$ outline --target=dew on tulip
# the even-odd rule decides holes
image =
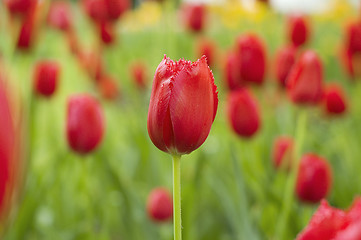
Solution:
[[[260,115],[258,107],[256,100],[251,93],[251,92],[244,88],[231,92],[228,98],[228,118],[232,128],[240,137],[249,138],[253,136],[259,129],[261,125]]]
[[[76,94],[78,95],[73,95],[68,98],[67,107],[67,120],[66,125],[67,137],[68,143],[71,149],[77,153],[82,154],[87,154],[93,151],[100,143],[103,137],[104,133],[104,124],[105,126],[104,114],[101,106],[97,100],[90,95],[86,94]]]
[[[293,15],[288,18],[288,33],[289,41],[294,45],[292,46],[298,47],[305,44],[309,37],[310,33],[309,26],[305,16],[299,15]]]
[[[281,48],[277,53],[275,63],[276,77],[280,86],[284,88],[286,87],[286,81],[291,69],[294,64],[296,60],[296,49],[292,46],[288,46]]]
[[[292,159],[293,145],[294,145],[293,140],[291,137],[283,136],[279,136],[281,137],[276,138],[274,142],[272,156],[273,163],[276,168],[280,168],[289,169],[291,168]]]
[[[341,87],[341,86],[338,85],[334,83],[333,84],[329,84],[326,88],[324,97],[325,105],[325,112],[331,115],[337,115],[342,114],[346,111],[347,107],[347,105],[345,95]]]
[[[53,61],[42,61],[37,63],[35,67],[34,78],[34,90],[36,94],[46,97],[49,97],[53,95],[57,88],[59,75],[60,71],[60,67],[58,63]]]
[[[239,37],[236,41],[236,46],[237,56],[239,59],[239,69],[242,80],[246,82],[260,85],[264,82],[266,70],[266,51],[263,43],[257,35],[253,34],[246,34],[248,35],[243,35]]]
[[[168,190],[164,188],[156,188],[151,191],[151,192],[148,197],[147,204],[147,212],[150,219],[156,222],[166,222],[171,220],[173,215],[173,208],[172,197]]]
[[[322,100],[324,92],[323,87],[323,69],[322,62],[317,53],[311,50],[307,50],[300,56],[298,60],[293,66],[287,78],[287,91],[290,98],[294,103],[304,105],[314,105],[320,103]]]
[[[314,154],[305,154],[301,159],[297,177],[296,192],[299,199],[304,202],[311,203],[315,203],[319,202],[323,198],[325,198],[329,191],[331,187],[332,181],[332,173],[331,168],[329,164],[325,159]]]
[[[188,154],[201,146],[206,139],[209,133],[217,111],[218,101],[217,90],[212,73],[207,64],[204,56],[195,62],[192,62],[181,59],[178,61],[173,61],[165,56],[159,65],[155,73],[151,95],[148,114],[148,133],[154,145],[164,152],[177,155]]]

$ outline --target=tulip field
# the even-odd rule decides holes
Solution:
[[[335,1],[335,5],[325,12],[317,14],[282,14],[274,10],[267,1],[257,1],[251,10],[243,7],[237,2],[227,1],[222,5],[205,5],[168,1],[89,0],[75,1],[5,0],[0,2],[0,239],[9,240],[59,239],[171,240],[361,240],[361,21],[360,10],[342,1]]]

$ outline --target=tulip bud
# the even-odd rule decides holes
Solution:
[[[146,67],[144,63],[138,62],[139,63],[134,63],[131,67],[131,76],[133,80],[133,81],[137,86],[139,89],[143,89],[146,87],[147,83],[147,71]]]
[[[148,197],[147,204],[147,210],[149,218],[156,222],[163,222],[170,221],[173,215],[173,206],[171,194],[165,189],[163,188],[155,188],[157,189],[153,189]]]
[[[32,45],[32,40],[34,32],[34,21],[33,17],[29,16],[30,17],[25,18],[21,24],[21,26],[17,42],[17,48],[23,50],[28,50]]]
[[[53,1],[55,2],[51,2],[47,18],[47,23],[51,26],[57,29],[64,31],[68,31],[72,29],[73,22],[71,12],[71,7],[68,2],[60,1]]]
[[[256,100],[248,90],[244,88],[231,92],[228,99],[228,117],[231,125],[234,131],[240,136],[246,138],[252,137],[256,133],[260,127],[260,117]]]
[[[301,159],[298,174],[296,188],[296,192],[299,199],[304,202],[315,203],[319,202],[323,198],[325,198],[331,187],[332,178],[332,174],[330,166],[328,162],[324,159],[316,155],[312,154],[305,154]]]
[[[205,24],[206,12],[206,7],[203,5],[194,5],[188,4],[183,7],[183,11],[182,22],[185,22],[187,29],[194,32],[201,32],[203,29]]]
[[[87,14],[94,22],[99,23],[105,22],[109,19],[108,18],[107,8],[104,1],[102,0],[84,0],[82,1],[84,9]]]
[[[318,56],[314,51],[308,50],[303,53],[300,57],[298,61],[295,63],[290,72],[287,79],[287,88],[288,94],[291,100],[297,104],[315,104],[319,103],[322,99],[323,95],[323,69],[321,60]]]
[[[132,3],[128,0],[104,0],[105,4],[106,8],[107,6],[108,19],[112,21],[114,21],[118,19],[122,14],[130,8],[131,4]]]
[[[38,94],[43,96],[48,97],[52,96],[55,91],[57,86],[60,69],[59,65],[55,62],[49,61],[42,61],[37,64],[35,68],[34,81],[34,91]]]
[[[108,100],[113,100],[117,99],[120,95],[120,93],[118,85],[115,79],[105,75],[99,80],[98,85],[99,90],[103,98],[104,98]]]
[[[294,47],[290,46],[289,47],[285,47],[279,50],[276,57],[276,77],[278,81],[280,86],[285,88],[286,86],[286,80],[289,74],[291,69],[295,62],[296,58],[296,50]]]
[[[326,200],[322,200],[320,206],[314,214],[311,219],[308,225],[297,237],[296,240],[325,240],[334,239],[336,233],[347,226],[349,222],[347,214],[341,210],[334,208],[330,207]],[[343,240],[350,239],[348,240],[354,239],[356,240],[356,238],[342,238]]]
[[[96,99],[89,95],[85,94],[74,95],[68,98],[67,118],[67,137],[69,146],[76,152],[80,154],[86,154],[91,152],[98,146],[102,139],[104,132],[104,118],[103,111],[100,105]]]
[[[209,68],[204,57],[193,63],[189,61],[181,60],[175,62],[165,56],[157,68],[154,78],[149,107],[148,118],[148,133],[154,145],[163,151],[175,155],[188,154],[201,146],[206,139],[209,133],[217,111],[218,101],[217,90],[212,73]]]
[[[289,137],[278,137],[275,141],[273,147],[273,163],[276,168],[284,167],[287,170],[291,168],[292,161],[293,143],[293,139]]]
[[[361,52],[361,23],[359,22],[354,22],[347,26],[346,31],[346,42],[345,40],[346,45],[346,49],[352,54],[357,52]]]
[[[204,55],[206,56],[208,65],[211,66],[212,66],[216,63],[214,62],[217,56],[216,55],[216,44],[212,41],[203,39],[198,43],[197,50],[197,56],[200,57]]]
[[[265,76],[266,66],[266,56],[264,44],[262,42],[257,36],[252,34],[247,34],[249,35],[244,35],[239,37],[236,42],[237,48],[237,54],[239,58],[239,69],[242,80],[251,83],[258,84],[262,84],[264,80]]]
[[[4,0],[5,4],[7,7],[11,15],[15,15],[24,16],[28,14],[34,5],[36,1],[37,0]]]
[[[309,27],[307,23],[307,21],[304,16],[290,16],[288,20],[288,33],[289,39],[293,46],[298,47],[304,44],[308,40],[309,36]]]
[[[325,91],[325,109],[328,114],[333,114],[333,115],[337,114],[341,114],[345,112],[346,110],[346,101],[345,96],[342,89],[339,85],[335,84],[332,84],[327,87]]]
[[[245,86],[245,83],[240,76],[240,72],[238,68],[240,63],[238,57],[233,53],[229,53],[226,57],[226,61],[224,69],[224,77],[226,81],[227,87],[228,85],[229,90],[233,91]]]
[[[115,40],[116,36],[114,32],[114,29],[112,24],[108,22],[103,22],[99,24],[99,29],[100,37],[103,43],[108,45],[112,44]]]

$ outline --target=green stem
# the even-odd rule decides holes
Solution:
[[[306,130],[307,120],[307,111],[302,109],[299,115],[296,128],[295,137],[295,146],[293,155],[293,159],[290,174],[286,183],[286,187],[285,191],[283,204],[279,222],[276,229],[276,239],[286,239],[285,235],[287,230],[288,221],[294,199],[294,191],[296,183],[299,165],[301,154],[302,145],[304,140]]]
[[[181,228],[182,228],[181,223],[181,174],[181,169],[180,164],[181,160],[181,156],[175,155],[173,155],[173,203],[174,233],[174,240],[180,240],[182,239],[182,235]]]

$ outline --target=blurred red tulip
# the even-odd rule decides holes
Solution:
[[[279,50],[277,54],[275,62],[276,66],[276,76],[280,86],[282,87],[286,87],[286,80],[290,72],[290,71],[296,60],[296,49],[292,46],[288,46]]]
[[[262,41],[256,35],[252,34],[243,35],[238,38],[236,42],[237,54],[239,58],[239,69],[242,80],[250,83],[261,84],[263,83],[265,77],[266,65],[266,54],[264,45]]]
[[[346,102],[345,96],[341,86],[340,86],[336,84],[331,84],[326,88],[325,93],[325,109],[328,114],[341,114],[345,112],[347,107]]]
[[[224,77],[226,81],[227,87],[228,85],[229,90],[236,90],[240,88],[245,86],[245,83],[240,76],[239,65],[240,64],[237,55],[231,52],[226,57],[225,65],[224,70]]]
[[[357,21],[358,22],[354,22],[348,25],[346,29],[346,50],[350,51],[351,54],[358,52],[361,52],[361,23]]]
[[[108,15],[108,19],[111,21],[117,20],[124,12],[130,8],[131,4],[130,0],[104,0],[105,4],[105,5],[107,8]]]
[[[276,168],[280,168],[281,167],[287,169],[287,170],[291,168],[292,161],[293,143],[293,139],[289,137],[285,136],[282,136],[277,138],[274,142],[273,149],[273,163]]]
[[[64,31],[68,31],[72,29],[73,25],[73,21],[71,11],[71,7],[69,2],[61,1],[52,1],[50,5],[48,14],[47,19],[47,23],[51,26],[57,29]]]
[[[149,218],[156,222],[162,222],[169,221],[172,219],[173,213],[173,206],[171,194],[165,189],[163,188],[155,188],[157,189],[153,189],[148,197],[147,204],[147,210]]]
[[[80,51],[77,56],[78,56],[81,65],[93,80],[98,81],[104,74],[104,64],[100,54],[99,54],[94,51]]]
[[[83,0],[82,2],[86,13],[94,22],[99,23],[106,22],[108,19],[107,7],[106,6],[104,0]]]
[[[327,194],[331,188],[332,176],[331,168],[328,162],[324,159],[316,155],[312,154],[305,154],[301,159],[297,179],[296,192],[299,199],[304,202],[315,203],[319,202],[322,198],[326,197]]]
[[[200,57],[204,55],[206,56],[208,65],[211,66],[215,66],[215,59],[217,59],[216,44],[216,43],[210,40],[203,39],[198,43],[197,48],[197,57]]]
[[[28,50],[32,46],[34,31],[34,19],[31,14],[30,16],[27,17],[22,21],[20,31],[18,37],[17,44],[17,48],[21,50]]]
[[[328,240],[333,239],[339,230],[344,229],[348,225],[349,221],[345,212],[343,211],[329,206],[326,200],[322,200],[320,206],[314,214],[311,219],[307,227],[297,236],[297,240]]]
[[[9,11],[11,15],[15,15],[24,16],[28,14],[34,5],[36,1],[37,0],[4,0],[4,2]]]
[[[299,104],[317,104],[322,100],[323,96],[323,68],[321,60],[318,56],[314,51],[308,50],[303,53],[300,57],[298,61],[295,63],[290,72],[287,79],[287,88],[288,94],[290,98],[294,103]]]
[[[145,89],[145,88],[147,84],[147,71],[146,66],[145,64],[141,62],[137,62],[137,63],[132,64],[130,69],[131,73],[131,76],[134,82],[139,89]]]
[[[305,44],[309,37],[310,32],[309,27],[307,21],[305,17],[300,15],[293,15],[295,16],[290,16],[288,20],[288,36],[291,43],[296,47],[298,47],[304,44]]]
[[[185,23],[188,30],[195,32],[200,32],[204,29],[206,18],[206,8],[204,5],[200,4],[187,4],[185,5],[184,5],[182,10],[183,15],[182,16],[181,21]]]
[[[103,43],[107,45],[109,45],[113,43],[115,41],[116,35],[114,32],[114,28],[112,24],[113,23],[108,22],[104,22],[99,24],[99,29],[100,37]]]
[[[177,155],[188,154],[201,146],[206,139],[209,133],[217,111],[218,103],[217,88],[214,82],[213,74],[208,67],[205,56],[193,63],[189,61],[181,60],[175,62],[165,56],[159,65],[156,71],[153,83],[149,107],[148,118],[148,133],[154,145],[164,152]]]
[[[68,143],[72,150],[80,154],[86,154],[91,152],[98,146],[102,139],[104,132],[104,118],[103,111],[101,106],[95,98],[89,95],[85,94],[77,94],[79,95],[74,95],[68,98],[67,115],[67,127],[66,125]]]
[[[345,44],[342,51],[342,61],[349,75],[353,78],[361,76],[361,23],[359,22],[354,22],[347,26],[346,31],[346,37]]]
[[[257,132],[261,125],[260,120],[260,116],[256,100],[253,96],[247,89],[244,88],[231,92],[228,99],[228,117],[231,125],[233,129],[239,136],[247,138],[251,137]]]
[[[107,99],[108,100],[114,100],[120,97],[120,92],[117,81],[114,79],[110,77],[105,75],[99,80],[98,85],[99,90],[103,98]]]
[[[51,97],[56,90],[57,87],[60,69],[60,67],[57,62],[49,61],[43,61],[38,63],[35,67],[34,82],[34,91],[39,95],[47,97]]]

